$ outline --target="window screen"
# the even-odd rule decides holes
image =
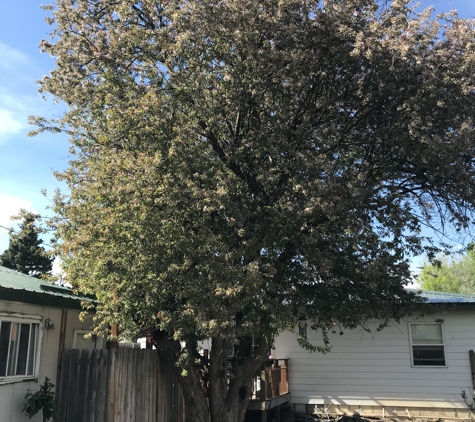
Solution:
[[[445,354],[442,331],[442,324],[410,324],[410,330],[413,365],[415,366],[446,366]]]

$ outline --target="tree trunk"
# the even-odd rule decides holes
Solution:
[[[231,370],[227,369],[226,340],[222,337],[213,339],[210,353],[209,366],[201,366],[191,360],[181,368],[176,365],[180,349],[180,344],[163,333],[154,333],[154,340],[162,360],[169,365],[177,376],[183,391],[185,404],[186,422],[242,422],[245,417],[251,394],[252,377],[267,359],[269,346],[264,339],[260,339],[259,343],[248,359],[238,362],[234,362]],[[186,370],[186,376],[183,376],[182,370]]]

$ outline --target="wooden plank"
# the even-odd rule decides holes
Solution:
[[[120,370],[121,374],[121,408],[120,416],[119,420],[122,422],[127,422],[127,404],[128,406],[127,387],[128,379],[127,374],[127,370],[128,356],[131,348],[123,348],[121,351],[121,366]]]
[[[288,359],[285,359],[282,365],[281,366],[282,370],[281,377],[281,387],[280,394],[283,394],[289,392],[288,381]]]
[[[161,398],[159,393],[160,379],[160,365],[158,353],[152,351],[154,360],[154,372],[153,381],[154,391],[153,395],[154,399],[154,422],[159,422],[160,413],[160,409],[159,400]]]
[[[61,368],[60,381],[56,388],[57,394],[57,422],[64,422],[66,421],[68,405],[69,390],[70,386],[69,383],[70,379],[70,370],[71,350],[63,350],[61,364]]]
[[[70,373],[70,390],[69,395],[67,416],[66,421],[69,422],[78,422],[78,413],[81,408],[79,402],[76,398],[78,397],[80,388],[79,381],[79,370],[80,350],[74,348],[71,352]]]
[[[469,356],[471,372],[472,384],[472,385],[475,390],[475,354],[473,350],[469,350]]]
[[[152,417],[151,422],[157,422],[158,415],[157,414],[157,405],[158,399],[157,384],[158,378],[157,369],[157,363],[156,354],[151,353],[151,369],[150,374],[151,390],[150,388],[151,393],[150,397],[151,405],[151,409]]]
[[[266,399],[266,383],[267,385],[266,376],[266,369],[264,364],[261,368],[260,375],[260,391],[258,395],[258,399],[262,400],[260,401],[265,401]]]
[[[160,370],[161,370],[159,378],[159,382],[161,394],[159,398],[160,399],[159,403],[161,415],[162,420],[166,420],[166,396],[167,392],[166,387],[166,382],[165,382],[167,375],[167,369],[166,365],[162,362],[160,362]]]
[[[140,404],[141,382],[141,360],[140,362],[141,354],[141,349],[137,349],[139,350],[135,350],[134,357],[134,374],[133,372],[134,380],[134,384],[133,395],[134,393],[133,408],[134,420],[141,421],[142,417],[140,411]]]
[[[142,357],[143,361],[142,362],[142,399],[143,403],[142,412],[144,422],[148,417],[148,408],[149,404],[148,397],[149,392],[148,385],[148,370],[149,372],[148,363],[148,359],[147,357],[149,352],[144,349]]]
[[[157,360],[157,374],[158,372],[157,381],[157,420],[166,420],[166,408],[167,400],[165,384],[166,374],[166,367],[160,359],[157,353],[155,353],[155,357]]]
[[[124,372],[123,368],[124,354],[125,349],[119,347],[117,351],[116,368],[116,380],[117,378],[116,387],[116,399],[115,404],[116,408],[114,414],[115,414],[114,419],[115,422],[126,422],[123,417],[124,409],[124,402],[123,398],[124,394],[124,385],[125,379]]]
[[[171,377],[171,370],[168,365],[164,364],[164,368],[163,375],[164,375],[162,384],[163,398],[162,404],[163,406],[164,420],[168,420],[171,416],[171,409],[169,397],[170,395],[170,390],[172,386],[173,381]]]
[[[68,310],[62,309],[61,315],[60,336],[58,350],[58,362],[56,382],[56,386],[60,385],[60,380],[62,361],[63,351],[65,348],[65,342],[66,332],[67,320]]]
[[[86,349],[80,351],[79,358],[78,379],[76,395],[74,399],[78,401],[78,410],[77,414],[75,418],[77,422],[86,422],[85,418],[86,414],[85,410],[87,409],[88,404],[87,399],[88,395],[88,391],[89,363],[90,351]]]
[[[144,420],[143,407],[145,402],[143,398],[143,375],[144,367],[143,369],[144,364],[143,359],[144,359],[144,355],[140,349],[140,353],[137,354],[136,380],[137,386],[136,409],[136,421],[140,421]]]
[[[127,385],[126,392],[127,406],[125,414],[127,418],[127,421],[135,421],[134,412],[134,407],[135,399],[134,401],[135,391],[135,380],[133,376],[134,370],[134,356],[136,353],[136,349],[130,348],[127,353],[126,369],[127,371]]]
[[[84,411],[83,422],[94,422],[95,410],[96,406],[97,386],[98,385],[97,372],[98,357],[99,353],[98,350],[95,349],[90,352],[89,358],[88,375],[86,403]]]
[[[148,364],[148,354],[149,354],[148,350],[143,350],[142,359],[142,396],[141,401],[142,405],[142,409],[143,421],[147,421],[149,417],[148,408],[149,410],[149,402],[148,373],[149,369]]]
[[[158,388],[157,407],[157,411],[158,419],[159,421],[163,421],[165,420],[164,411],[164,401],[163,376],[164,378],[163,371],[163,363],[159,358],[158,363],[158,365],[157,380],[156,380]]]
[[[152,351],[149,350],[148,355],[148,365],[149,367],[147,383],[148,385],[148,403],[149,401],[148,408],[148,413],[149,417],[148,421],[152,422],[153,420],[154,422],[154,406],[153,383],[152,381],[153,377],[153,355]]]
[[[107,349],[102,349],[99,353],[99,358],[97,366],[97,389],[95,411],[95,421],[100,422],[107,421],[108,397],[108,381],[109,377],[108,368],[109,354]]]
[[[107,404],[107,422],[115,422],[114,417],[115,405],[117,384],[116,386],[116,379],[115,362],[117,353],[117,349],[112,348],[108,350],[109,354],[109,357],[107,365],[108,371],[109,376],[108,377]]]

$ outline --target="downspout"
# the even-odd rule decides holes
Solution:
[[[67,313],[68,311],[66,309],[62,309],[61,319],[60,334],[58,352],[57,378],[56,379],[56,391],[58,391],[57,389],[59,385],[60,377],[62,362],[62,353],[65,347],[66,328],[67,324]]]

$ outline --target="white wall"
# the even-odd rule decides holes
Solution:
[[[276,340],[275,353],[277,358],[289,358],[289,374],[292,403],[311,404],[330,404],[372,406],[392,406],[466,408],[461,398],[462,389],[469,394],[473,393],[473,389],[469,359],[469,349],[475,350],[475,310],[456,312],[420,318],[417,322],[433,322],[436,318],[444,320],[443,327],[447,367],[412,367],[408,328],[408,323],[417,321],[411,318],[396,324],[392,324],[380,332],[376,332],[377,323],[369,324],[373,331],[369,333],[361,329],[346,332],[342,335],[331,334],[332,351],[325,355],[307,352],[297,344],[296,334],[288,331],[281,334]],[[321,335],[308,329],[309,340],[322,346]]]
[[[51,308],[15,302],[4,301],[0,301],[0,313],[5,311],[30,315],[38,315],[43,317],[43,321],[47,318],[51,319],[55,327],[48,330],[43,327],[43,323],[39,323],[42,331],[40,365],[38,381],[31,381],[0,385],[0,422],[26,422],[30,420],[21,412],[23,406],[24,396],[28,388],[36,392],[39,388],[39,385],[44,382],[46,376],[56,385],[61,318],[62,310],[57,308]],[[91,325],[91,321],[87,321],[83,322],[79,321],[79,311],[68,310],[67,321],[67,326],[65,340],[65,348],[72,348],[73,329],[89,329]],[[29,421],[37,422],[42,421],[41,412]]]

